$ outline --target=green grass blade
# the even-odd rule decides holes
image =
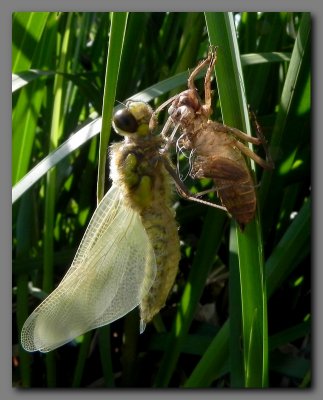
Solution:
[[[241,343],[242,322],[241,311],[242,307],[241,302],[241,286],[239,270],[238,245],[235,225],[231,223],[230,230],[230,243],[229,247],[230,255],[229,264],[230,268],[229,283],[230,298],[229,305],[229,309],[230,321],[229,325],[230,329],[229,341],[230,349],[230,381],[231,387],[240,388],[244,386],[245,375],[244,372],[244,361]]]
[[[103,98],[102,121],[102,126],[100,138],[99,161],[97,192],[97,198],[99,202],[104,197],[105,180],[105,174],[107,154],[107,149],[109,141],[111,126],[112,114],[115,101],[118,74],[119,70],[128,14],[126,13],[117,12],[112,14],[109,40],[108,57],[107,57],[105,81]]]
[[[262,387],[267,385],[268,363],[268,345],[266,293],[263,269],[264,265],[263,258],[261,231],[258,220],[250,223],[242,234],[238,229],[237,236],[239,267],[239,275],[241,291],[241,309],[244,365],[244,386],[249,387]],[[250,133],[249,121],[244,88],[242,82],[242,71],[238,46],[232,13],[206,13],[206,18],[211,44],[219,46],[218,56],[219,60],[216,66],[216,74],[223,119],[226,124],[239,128]],[[239,308],[240,299],[236,299],[237,293],[230,293],[230,298]],[[239,334],[237,331],[231,334]]]
[[[274,52],[267,52],[263,53],[256,53],[242,54],[241,57],[241,65],[244,67],[253,65],[264,64],[279,62],[289,62],[290,60],[290,54],[288,53]]]
[[[99,158],[97,188],[97,203],[103,198],[105,191],[105,176],[108,144],[110,135],[112,115],[115,99],[119,69],[127,22],[128,13],[118,13],[111,13],[111,21],[108,48],[104,89],[102,113],[102,124],[100,137]],[[104,378],[106,386],[114,386],[111,353],[110,336],[110,327],[104,327],[100,329],[100,348],[101,362],[104,374]]]

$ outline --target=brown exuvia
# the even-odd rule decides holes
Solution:
[[[182,148],[194,152],[190,174],[194,178],[212,178],[219,197],[224,207],[211,204],[216,207],[224,209],[230,213],[242,230],[254,218],[256,210],[256,199],[255,184],[245,158],[249,157],[265,169],[273,169],[273,164],[265,140],[262,134],[258,131],[258,137],[253,137],[235,128],[210,120],[211,110],[211,79],[212,71],[216,62],[216,49],[211,48],[207,58],[196,67],[188,78],[188,89],[173,97],[157,108],[152,117],[150,124],[152,130],[157,124],[157,114],[166,106],[170,104],[168,111],[169,117],[160,135],[169,139],[166,148],[173,142],[178,128],[181,134],[176,143]],[[205,78],[205,99],[203,104],[194,83],[196,76],[206,66],[208,66]],[[242,141],[257,145],[262,144],[267,154],[267,162],[248,148]],[[182,183],[177,179],[179,192],[185,197],[196,201],[196,197],[190,195],[183,187]],[[167,133],[173,128],[173,133],[168,137]]]

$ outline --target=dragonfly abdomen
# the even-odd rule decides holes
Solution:
[[[143,298],[140,307],[141,318],[144,323],[149,322],[159,311],[165,304],[168,295],[175,280],[178,268],[178,264],[180,259],[180,248],[178,232],[178,228],[174,218],[173,210],[164,206],[165,207],[152,208],[146,209],[142,215],[142,221],[154,249],[156,259],[157,273],[153,284],[148,292]],[[146,284],[144,280],[143,287]]]

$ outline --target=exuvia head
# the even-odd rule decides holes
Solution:
[[[172,103],[168,110],[169,115],[171,116],[174,122],[180,122],[182,123],[189,120],[193,119],[199,111],[201,107],[201,101],[199,95],[195,89],[188,89],[180,94]]]

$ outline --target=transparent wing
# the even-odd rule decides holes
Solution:
[[[145,282],[145,291],[149,290],[154,280],[156,273],[156,263],[153,249],[138,213],[130,208],[124,206],[119,188],[113,186],[100,203],[93,216],[71,266],[59,285],[35,310],[26,321],[22,329],[21,338],[22,346],[28,351],[37,351],[48,352],[68,342],[77,336],[97,327],[111,323],[126,314],[139,305],[144,294],[142,283],[148,279],[148,286]]]

